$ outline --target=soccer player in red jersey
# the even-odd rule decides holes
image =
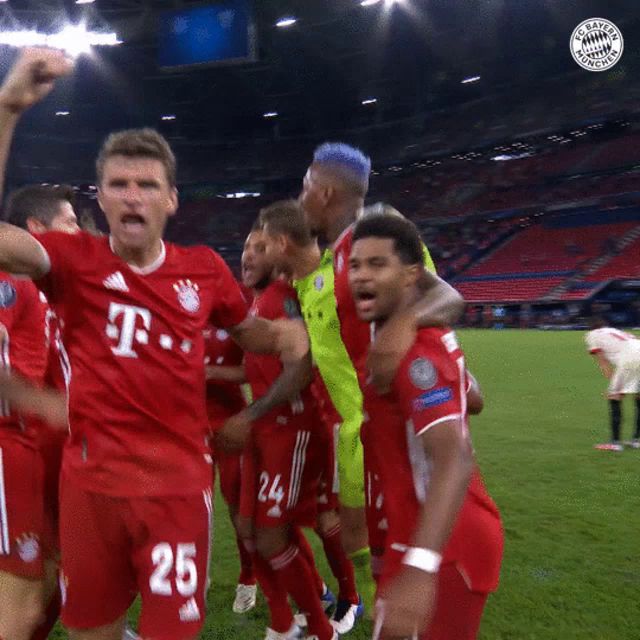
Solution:
[[[97,161],[99,202],[109,225],[110,235],[98,238],[82,232],[73,235],[51,232],[34,237],[13,225],[0,224],[0,268],[33,277],[53,306],[60,305],[64,315],[64,336],[72,371],[69,392],[70,436],[64,451],[60,501],[60,536],[62,557],[63,619],[73,640],[121,640],[127,609],[139,592],[142,602],[139,631],[146,640],[189,640],[197,636],[204,621],[210,545],[211,495],[211,461],[208,455],[203,331],[209,322],[227,330],[245,350],[279,353],[284,365],[278,385],[246,411],[254,420],[278,405],[309,375],[308,338],[299,321],[271,322],[248,316],[246,303],[228,267],[214,251],[205,247],[183,248],[161,240],[168,217],[177,213],[176,162],[168,143],[154,130],[136,130],[114,134],[106,140]],[[50,90],[55,78],[70,71],[61,52],[33,49],[22,52],[0,90],[0,163],[2,171],[18,116]]]
[[[45,584],[38,580],[27,580],[23,586],[30,592],[39,591],[41,612],[36,620],[44,614],[44,621],[35,628],[31,640],[46,639],[57,619],[60,609],[60,596],[58,588],[58,488],[63,446],[67,435],[66,430],[50,428],[46,425],[32,421],[31,430],[34,436],[32,443],[38,450],[37,464],[41,466],[43,484],[33,488],[37,500],[9,500],[26,510],[23,514],[9,514],[9,520],[42,522],[43,534],[37,539],[45,557],[37,565]],[[57,187],[32,185],[14,191],[9,197],[5,210],[5,218],[13,224],[34,233],[50,230],[73,233],[78,231],[77,219],[73,208],[73,190],[66,186]],[[46,302],[43,294],[38,292],[32,282],[23,279],[21,287],[30,289],[28,297],[33,307],[23,314],[11,331],[24,336],[26,345],[16,344],[18,360],[23,355],[21,351],[26,348],[31,352],[42,348],[36,344],[38,334],[43,338],[43,347],[48,353],[44,381],[47,386],[66,392],[66,373],[68,369],[66,357],[62,344],[56,315]],[[28,599],[20,589],[14,593],[16,601],[22,603]],[[22,616],[22,622],[31,620],[34,616],[28,615]],[[42,326],[34,328],[34,322],[41,322]],[[9,478],[4,484],[9,486],[13,479]],[[42,513],[33,511],[36,504]],[[21,607],[17,606],[13,609],[18,612]],[[9,458],[8,451],[4,457]]]
[[[362,434],[365,450],[374,457],[381,484],[388,529],[379,588],[375,637],[408,637],[417,632],[428,640],[471,640],[476,638],[487,595],[498,586],[503,540],[499,512],[486,491],[474,461],[467,423],[467,377],[464,357],[453,331],[445,327],[419,330],[388,391],[380,396],[370,381],[365,388],[365,413],[384,411],[385,420],[365,421]],[[417,299],[422,268],[422,246],[414,224],[394,216],[375,216],[361,220],[355,227],[348,268],[356,309],[362,320],[372,323],[374,332]]]
[[[32,418],[23,416],[13,411],[5,400],[0,405],[0,637],[28,640],[40,623],[45,608],[46,590],[45,583],[55,581],[55,542],[45,517],[44,492],[44,466],[39,450],[39,437],[37,424]],[[43,386],[47,360],[47,351],[45,343],[45,315],[37,290],[31,281],[0,273],[0,367],[5,371],[13,371],[37,386]]]
[[[303,296],[299,287],[299,297],[315,354],[324,353],[325,357],[314,356],[330,393],[348,382],[342,372],[328,362],[336,358],[336,349],[347,352],[355,371],[347,375],[355,385],[364,383],[365,359],[369,359],[371,373],[379,384],[388,385],[400,361],[413,341],[418,326],[431,326],[452,323],[463,312],[464,302],[458,293],[435,275],[425,271],[421,281],[421,296],[412,307],[382,330],[375,345],[371,349],[368,327],[357,318],[350,293],[347,268],[353,224],[362,213],[369,184],[371,160],[360,150],[341,143],[326,143],[317,148],[304,178],[300,201],[312,230],[330,243],[323,259],[332,260],[332,273],[320,273],[326,295],[333,294],[339,323],[339,341],[334,333],[325,344],[321,333],[328,333],[321,325],[327,321],[318,316],[313,288],[306,287],[311,296]],[[365,511],[365,495],[362,448],[359,437],[363,402],[360,397],[351,401],[351,406],[334,401],[343,418],[338,447],[340,482],[341,516],[343,528],[343,542],[356,567],[359,587],[368,600],[373,596],[369,569],[370,555],[368,545]],[[355,389],[349,394],[354,397],[360,391]]]
[[[315,403],[308,383],[303,391],[252,424],[247,446],[243,455],[243,471],[241,517],[251,520],[256,549],[261,558],[269,563],[270,571],[306,614],[310,634],[322,640],[333,638],[334,632],[325,615],[320,598],[321,580],[317,576],[314,560],[299,526],[313,526],[316,518],[319,476],[321,472],[323,435]],[[262,231],[254,229],[247,238],[242,257],[243,283],[252,289],[254,296],[251,312],[255,316],[272,320],[300,317],[295,293],[286,281],[276,276],[273,264],[266,255]],[[280,375],[282,366],[277,357],[245,353],[244,368],[254,398],[261,398]],[[299,632],[289,619],[284,628],[285,612],[269,597],[272,625],[267,631],[267,638],[293,637]],[[259,570],[258,577],[263,588],[263,576]]]
[[[218,470],[221,494],[228,508],[231,521],[236,526],[240,497],[241,469],[240,452],[227,452],[220,448],[215,448],[215,434],[224,424],[225,420],[242,410],[246,405],[240,384],[244,375],[242,364],[243,360],[243,352],[233,340],[227,331],[210,326],[204,331],[205,343],[205,368],[207,380],[207,411],[211,433],[211,443],[214,463]],[[256,581],[250,556],[240,538],[236,535],[240,564],[240,571],[232,610],[236,613],[245,613],[254,607],[256,602]]]
[[[333,403],[322,378],[318,373],[313,381],[312,386],[324,425],[325,447],[326,455],[321,483],[324,488],[319,505],[316,532],[322,540],[325,553],[339,585],[338,601],[333,617],[333,624],[340,634],[349,632],[362,612],[362,602],[357,592],[353,564],[341,544],[342,524],[338,510],[338,483],[335,453],[337,436],[342,420]],[[273,204],[262,211],[260,219],[263,226],[268,255],[278,269],[291,277],[294,281],[303,278],[307,278],[316,271],[320,263],[321,253],[316,241],[312,237],[299,204],[294,201],[284,201]]]

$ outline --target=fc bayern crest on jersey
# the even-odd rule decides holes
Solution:
[[[38,557],[40,553],[40,544],[35,534],[31,533],[23,536],[17,540],[17,548],[18,554],[21,560],[26,563],[34,562]]]
[[[4,280],[0,282],[0,308],[8,308],[14,305],[17,297],[16,290],[12,283],[8,281]]]
[[[172,285],[177,294],[178,300],[183,308],[190,313],[194,313],[198,311],[200,307],[199,286],[189,280],[181,280]]]
[[[411,364],[409,368],[409,376],[411,381],[418,389],[427,390],[433,387],[437,381],[437,372],[431,361],[425,358],[416,358]]]
[[[218,341],[222,342],[226,341],[229,337],[229,336],[228,332],[222,329],[218,329],[216,332],[216,337]]]

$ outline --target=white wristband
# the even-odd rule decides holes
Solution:
[[[440,567],[442,558],[441,554],[425,548],[409,547],[404,555],[402,563],[411,566],[429,573],[437,573]]]

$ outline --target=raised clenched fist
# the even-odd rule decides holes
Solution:
[[[20,114],[41,100],[50,93],[57,79],[70,74],[73,68],[73,63],[62,51],[46,48],[26,48],[21,51],[16,61],[6,77],[0,89],[0,107],[16,114]]]

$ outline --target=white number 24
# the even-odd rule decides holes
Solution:
[[[258,494],[258,500],[261,502],[266,502],[270,500],[275,502],[279,505],[284,496],[284,491],[280,484],[281,478],[281,474],[277,474],[273,480],[267,497],[267,490],[270,480],[269,474],[264,470],[260,475],[259,481],[260,487]]]
[[[196,555],[196,547],[194,543],[177,543],[175,555],[170,543],[163,542],[156,545],[152,550],[151,557],[153,563],[156,568],[150,578],[149,585],[152,593],[168,596],[172,595],[172,585],[169,576],[175,561],[175,582],[178,593],[184,597],[190,597],[196,592],[198,585],[198,578],[196,565],[194,560]]]

